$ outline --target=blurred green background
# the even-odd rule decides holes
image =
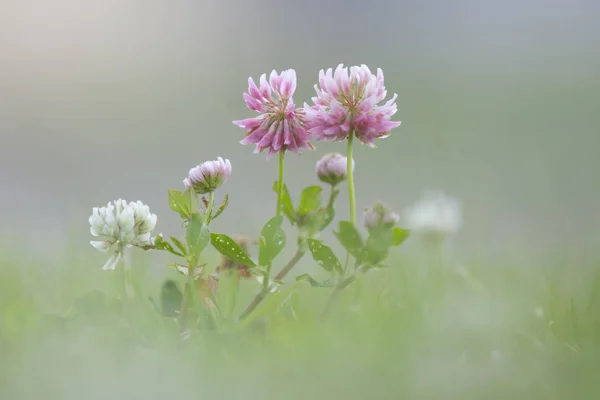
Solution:
[[[307,0],[303,1],[133,0],[0,0],[0,285],[0,398],[167,398],[175,393],[220,398],[385,398],[473,398],[591,398],[597,378],[600,282],[596,279],[600,238],[600,115],[597,110],[600,103],[600,6],[591,0],[409,1]],[[230,121],[252,116],[241,98],[249,77],[293,67],[298,73],[297,106],[311,99],[319,70],[341,63],[383,68],[388,94],[398,93],[398,128],[375,149],[355,149],[358,210],[380,199],[399,211],[420,197],[423,189],[440,188],[463,202],[465,225],[453,242],[450,267],[464,263],[481,282],[453,275],[448,284],[454,291],[439,305],[434,283],[417,278],[421,264],[405,262],[412,251],[426,259],[416,240],[409,240],[397,255],[398,265],[345,294],[335,318],[324,323],[316,317],[327,295],[303,287],[298,315],[290,315],[289,301],[267,331],[221,337],[201,336],[194,351],[182,354],[175,349],[176,326],[148,308],[131,323],[145,338],[103,315],[77,315],[71,332],[55,331],[37,320],[39,313],[72,314],[72,299],[90,289],[111,290],[114,276],[100,270],[107,257],[91,248],[88,221],[92,208],[116,199],[141,200],[159,215],[157,232],[180,234],[180,222],[167,206],[167,188],[179,188],[190,167],[219,156],[231,159],[234,174],[218,194],[230,193],[228,212],[214,224],[215,231],[255,235],[275,209],[271,186],[276,177],[276,162],[238,143],[244,133]],[[327,151],[345,151],[340,143],[316,143],[316,150],[287,158],[286,180],[296,198],[303,186],[315,183],[314,164]],[[155,255],[135,253],[141,272],[165,273],[164,264]],[[145,286],[144,295],[158,295],[158,281]],[[340,196],[339,217],[347,213],[347,196]],[[250,297],[256,289],[248,283],[244,296]]]
[[[220,156],[232,159],[234,174],[223,190],[232,195],[227,217],[218,222],[222,230],[254,234],[273,211],[275,200],[270,190],[277,166],[238,143],[244,133],[230,121],[251,116],[241,99],[249,78],[274,69],[296,68],[298,75],[297,105],[310,100],[320,68],[366,63],[371,69],[383,68],[388,94],[399,93],[397,119],[404,123],[375,150],[363,147],[356,151],[359,210],[379,198],[399,210],[418,198],[424,188],[441,188],[463,201],[466,224],[457,241],[457,249],[500,255],[513,250],[537,252],[557,246],[587,246],[598,242],[600,221],[599,148],[600,31],[597,26],[600,7],[591,1],[374,1],[338,0],[290,2],[276,1],[109,0],[101,2],[68,0],[40,1],[4,1],[0,6],[0,107],[1,229],[6,241],[25,240],[34,251],[51,253],[65,247],[66,232],[85,235],[90,208],[120,197],[146,202],[159,216],[159,231],[171,232],[178,227],[176,218],[167,211],[166,188],[180,188],[188,169],[200,162]],[[342,144],[317,143],[317,150],[288,158],[287,181],[297,195],[301,186],[314,182],[313,163],[327,151],[345,151]]]

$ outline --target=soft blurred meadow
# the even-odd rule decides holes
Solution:
[[[4,256],[0,301],[33,292],[47,294],[49,311],[63,310],[72,287],[101,288],[108,280],[100,269],[106,258],[90,246],[88,218],[92,208],[118,198],[144,201],[159,217],[157,232],[179,233],[180,221],[167,207],[167,188],[181,189],[189,167],[220,156],[231,159],[234,174],[219,192],[231,195],[227,214],[216,222],[219,231],[255,235],[275,210],[276,160],[253,154],[253,147],[238,145],[244,133],[230,121],[252,116],[241,98],[249,77],[293,67],[298,73],[297,105],[311,99],[320,68],[359,64],[384,70],[388,94],[399,93],[397,118],[403,124],[374,149],[360,146],[355,150],[358,210],[380,199],[399,211],[421,196],[423,189],[441,189],[462,201],[465,225],[447,248],[451,264],[483,269],[481,274],[499,286],[500,308],[481,318],[487,304],[459,295],[446,305],[434,328],[407,310],[363,316],[364,310],[377,309],[366,294],[363,312],[345,314],[320,329],[315,317],[307,317],[306,335],[294,336],[292,326],[274,334],[284,352],[263,357],[241,339],[231,340],[226,350],[209,348],[206,360],[229,355],[213,366],[199,362],[191,356],[175,368],[172,359],[157,370],[147,367],[159,363],[164,353],[136,353],[118,374],[109,368],[108,355],[100,352],[80,369],[81,336],[50,338],[34,349],[26,337],[12,354],[0,354],[0,375],[12,381],[3,399],[39,398],[46,391],[56,398],[163,398],[176,392],[192,394],[198,384],[208,398],[394,398],[402,394],[413,398],[516,398],[518,392],[525,398],[570,398],[572,384],[580,388],[574,398],[595,398],[586,386],[597,372],[595,329],[588,330],[593,347],[578,364],[578,385],[569,380],[571,356],[557,361],[533,355],[520,365],[532,375],[514,374],[508,385],[500,382],[510,373],[474,368],[452,373],[445,354],[474,339],[456,327],[501,336],[508,325],[522,320],[510,312],[533,313],[537,293],[527,285],[543,281],[539,267],[566,266],[569,292],[587,299],[589,279],[598,264],[600,236],[600,50],[600,5],[591,0],[409,1],[307,0],[303,1],[131,0],[0,0],[0,250]],[[345,151],[340,143],[316,143],[316,150],[287,158],[286,180],[295,197],[305,185],[314,184],[314,163],[328,151]],[[164,276],[163,257],[136,253],[137,260],[158,277]],[[401,281],[390,284],[391,298],[416,296],[397,271],[389,273]],[[410,240],[395,256],[419,258],[422,250],[417,240]],[[14,275],[26,265],[42,277],[29,284]],[[35,306],[21,302],[12,319],[24,321]],[[325,335],[344,335],[346,329],[353,329],[352,339],[335,341]],[[494,275],[503,263],[510,264],[510,278]],[[365,293],[380,296],[381,277]],[[524,396],[534,381],[547,389]],[[347,196],[342,192],[339,215],[347,214]],[[497,388],[496,397],[481,391],[487,386]],[[67,264],[76,266],[74,275],[65,273]],[[357,313],[363,317],[359,326],[351,319]],[[227,368],[236,365],[229,382]],[[549,385],[558,374],[565,380]],[[385,352],[385,343],[399,344]],[[309,301],[319,304],[324,294]],[[229,388],[224,396],[219,381]]]

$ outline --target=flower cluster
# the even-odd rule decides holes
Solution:
[[[390,228],[397,224],[400,218],[398,214],[394,212],[389,208],[382,203],[378,202],[371,207],[365,209],[364,214],[364,224],[366,228],[370,231],[382,227]]]
[[[366,65],[347,68],[340,64],[335,70],[330,69],[320,71],[313,104],[297,108],[293,99],[297,84],[294,69],[260,75],[258,86],[251,77],[248,81],[248,91],[242,94],[247,107],[259,115],[232,122],[246,131],[242,144],[255,144],[255,152],[267,151],[267,158],[279,152],[279,176],[272,189],[277,193],[275,215],[265,223],[257,240],[212,231],[212,222],[221,215],[229,204],[228,195],[217,206],[214,193],[231,176],[232,166],[230,160],[220,157],[212,161],[206,161],[190,169],[183,182],[185,190],[169,189],[167,205],[181,217],[185,233],[184,237],[152,235],[158,219],[143,203],[118,200],[101,207],[95,207],[89,220],[92,235],[98,238],[90,243],[100,251],[115,250],[103,269],[115,269],[127,248],[131,247],[168,252],[181,259],[170,266],[187,277],[186,289],[181,294],[171,280],[166,282],[162,292],[162,314],[169,317],[178,316],[180,331],[184,338],[190,322],[200,317],[191,297],[196,287],[208,321],[219,327],[217,319],[233,322],[234,301],[239,279],[255,277],[262,288],[239,317],[240,321],[249,316],[266,296],[279,289],[290,270],[307,254],[330,275],[328,279],[320,281],[305,273],[296,278],[307,281],[314,287],[333,287],[331,297],[352,283],[359,274],[384,267],[391,249],[403,243],[411,232],[398,226],[400,216],[380,201],[364,210],[365,238],[356,223],[353,145],[355,136],[362,144],[374,147],[375,139],[388,137],[400,122],[390,120],[397,110],[395,93],[388,101],[381,68],[374,75]],[[311,185],[301,190],[299,201],[294,201],[284,179],[284,156],[287,151],[299,153],[301,149],[312,149],[312,139],[334,141],[347,140],[347,154],[327,153],[314,165],[317,179],[331,186],[325,191],[321,185]],[[459,203],[440,193],[430,194],[407,212],[408,224],[411,229],[439,239],[457,231],[462,222]],[[336,200],[342,191],[336,186],[347,181],[349,218],[339,222],[334,234],[346,252],[346,263],[319,237],[337,216]],[[275,274],[271,268],[281,263],[277,259],[290,241],[283,226],[286,221],[298,230],[296,254]],[[224,257],[214,273],[209,274],[204,250],[210,245]],[[135,297],[127,267],[122,275],[126,296]],[[223,285],[232,296],[216,296],[217,285]],[[258,246],[257,257],[250,257],[249,244]]]
[[[273,70],[267,82],[266,74],[261,75],[259,82],[261,86],[257,86],[251,77],[248,81],[248,93],[242,94],[248,108],[259,113],[259,116],[242,120],[232,121],[238,126],[246,130],[246,136],[240,143],[245,144],[256,144],[255,152],[260,152],[267,149],[268,157],[278,152],[288,150],[298,153],[301,148],[313,149],[309,141],[311,137],[304,127],[304,110],[295,108],[293,94],[296,89],[296,73],[292,68],[279,74]]]
[[[114,254],[104,266],[104,270],[113,269],[121,258],[123,250],[127,247],[135,246],[140,247],[152,246],[152,241],[151,232],[155,228],[157,221],[157,216],[151,213],[148,206],[139,201],[127,203],[125,200],[120,199],[113,202],[109,202],[105,207],[94,207],[92,214],[89,219],[90,229],[92,235],[99,238],[100,240],[90,242],[95,248],[101,251],[106,251],[115,244],[117,248]]]
[[[315,168],[317,176],[321,181],[334,186],[347,179],[347,158],[339,153],[328,153],[317,162]],[[352,160],[352,170],[354,170],[354,160]]]
[[[242,94],[248,108],[259,113],[258,117],[235,121],[234,124],[245,129],[247,133],[241,144],[256,144],[256,153],[268,148],[268,155],[281,151],[290,150],[296,152],[301,148],[312,148],[309,139],[324,140],[343,140],[354,134],[364,144],[373,147],[375,139],[388,137],[392,129],[400,126],[400,121],[391,121],[391,117],[397,112],[396,94],[383,104],[387,94],[384,84],[383,72],[379,68],[375,76],[366,65],[347,67],[340,64],[334,71],[330,68],[319,72],[319,83],[315,85],[316,95],[311,106],[305,103],[303,109],[296,109],[292,96],[296,88],[296,73],[292,68],[279,74],[273,71],[268,82],[264,73],[260,78],[260,87],[250,77],[248,93]]]
[[[193,188],[196,194],[203,194],[213,192],[219,187],[230,177],[232,169],[230,160],[219,157],[214,161],[207,161],[189,170],[188,176],[183,181],[186,188]]]
[[[309,133],[320,140],[343,140],[353,133],[364,144],[373,147],[375,138],[385,138],[389,136],[391,129],[398,127],[401,123],[389,120],[397,112],[396,99],[396,94],[383,105],[377,105],[385,99],[387,92],[384,85],[384,77],[381,69],[376,70],[378,75],[374,75],[366,65],[354,66],[349,69],[339,64],[334,73],[330,67],[327,71],[321,70],[319,74],[319,84],[314,86],[317,94],[313,99],[314,105],[304,105]]]

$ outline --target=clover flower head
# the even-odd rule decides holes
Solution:
[[[267,82],[266,74],[261,74],[258,87],[251,76],[248,81],[249,85],[247,93],[243,93],[243,97],[248,108],[259,113],[259,116],[232,122],[236,125],[246,130],[246,137],[239,142],[242,144],[255,144],[255,154],[267,149],[267,159],[276,153],[288,150],[297,153],[303,148],[312,149],[313,147],[310,143],[311,136],[304,127],[304,110],[300,108],[296,109],[293,99],[293,95],[296,89],[296,72],[292,68],[278,73],[273,69]]]
[[[371,207],[366,208],[364,212],[364,224],[366,228],[370,231],[381,227],[390,228],[394,226],[398,223],[400,218],[399,215],[382,203],[378,202]]]
[[[447,195],[440,191],[426,191],[421,199],[415,204],[405,211],[406,219],[409,229],[423,234],[431,238],[442,239],[457,232],[463,224],[461,204],[454,198]]]
[[[391,121],[391,117],[397,112],[396,99],[396,94],[384,104],[378,105],[385,100],[387,93],[384,83],[384,77],[381,69],[377,69],[377,75],[373,74],[366,65],[347,67],[340,63],[334,71],[330,68],[325,71],[321,70],[319,74],[319,83],[315,86],[316,96],[312,98],[314,105],[304,104],[306,126],[309,133],[319,140],[330,140],[337,141],[346,139],[352,132],[364,144],[374,148],[375,139],[388,137],[392,129],[400,126],[400,121]]]
[[[182,181],[187,188],[193,188],[197,194],[204,194],[215,191],[219,187],[230,177],[232,169],[230,160],[219,157],[214,161],[207,161],[189,170],[188,176]]]
[[[339,153],[329,153],[325,155],[317,162],[315,167],[316,173],[319,179],[324,182],[334,186],[347,179],[347,157],[346,157]],[[352,160],[352,170],[354,170],[354,160]]]
[[[153,240],[151,234],[157,223],[157,216],[151,213],[148,206],[139,201],[127,203],[125,200],[120,199],[109,203],[103,207],[94,207],[91,216],[89,217],[90,231],[92,235],[99,238],[100,240],[90,242],[95,248],[101,251],[106,251],[114,245],[116,245],[116,249],[113,255],[104,266],[105,270],[113,270],[121,259],[124,249],[130,247],[134,246],[142,248],[153,245]]]

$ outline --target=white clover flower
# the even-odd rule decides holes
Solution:
[[[422,234],[432,239],[442,239],[457,232],[462,225],[462,209],[460,204],[457,200],[438,191],[427,191],[422,198],[414,205],[405,211],[405,218],[409,229]]]
[[[111,257],[104,266],[104,270],[114,270],[117,264],[122,257],[123,250],[132,246],[141,247],[151,246],[153,242],[151,234],[157,222],[157,216],[150,213],[149,207],[139,201],[127,203],[125,200],[120,199],[110,203],[110,202],[104,207],[94,207],[92,214],[89,219],[91,234],[101,240],[89,242],[97,249],[104,252],[108,250],[111,246],[116,245],[115,253]]]

